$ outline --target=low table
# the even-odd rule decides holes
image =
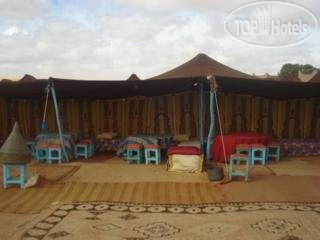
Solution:
[[[253,144],[257,143],[261,144],[266,145],[271,141],[272,141],[272,137],[268,135],[263,134],[254,132],[239,132],[235,133],[231,133],[223,135],[223,137],[225,148],[227,161],[229,161],[230,155],[234,153],[235,151],[236,145],[241,144]],[[224,162],[225,161],[224,156],[221,136],[217,136],[213,141],[213,142],[211,146],[211,159],[214,161],[220,162]]]

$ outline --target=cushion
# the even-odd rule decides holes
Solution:
[[[60,143],[58,144],[50,144],[49,143],[48,148],[61,148],[61,144]]]
[[[230,160],[231,158],[240,159],[248,159],[248,155],[242,154],[233,154],[230,156]]]
[[[253,148],[266,148],[266,146],[262,144],[251,144],[250,146]]]
[[[149,145],[145,145],[144,148],[147,149],[157,149],[160,147],[158,145],[154,144],[147,144]]]
[[[178,134],[173,136],[173,141],[181,142],[184,141],[189,141],[189,135],[185,134]]]
[[[126,148],[129,149],[141,149],[142,147],[142,145],[140,144],[127,144]]]
[[[197,173],[201,173],[203,168],[203,155],[187,155],[173,154],[175,155],[171,155],[168,157],[167,170],[170,171],[178,172]]]
[[[200,142],[198,141],[186,141],[179,143],[178,146],[191,146],[196,147],[200,149]]]
[[[280,144],[276,142],[270,142],[268,145],[268,147],[272,147],[276,148],[280,147]]]
[[[201,150],[199,148],[191,146],[177,146],[175,147],[170,147],[168,150],[167,155],[177,154],[184,155],[199,155],[201,154]]]
[[[250,149],[250,145],[248,144],[238,144],[237,146],[236,144],[236,149]]]
[[[49,144],[46,142],[41,142],[37,143],[35,147],[39,149],[46,148],[48,148]]]
[[[100,134],[95,138],[100,139],[113,139],[117,137],[118,135],[118,133],[114,132],[105,132]]]
[[[83,139],[79,141],[79,144],[90,144],[94,142],[90,139]]]

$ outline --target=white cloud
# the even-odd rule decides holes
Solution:
[[[16,20],[23,20],[37,17],[42,16],[49,11],[49,1],[45,0],[26,0],[20,1],[22,0],[0,0],[0,16],[5,17],[11,17],[15,19]]]
[[[201,51],[229,66],[248,73],[277,73],[283,63],[290,62],[310,63],[320,67],[318,53],[320,49],[319,42],[320,34],[318,33],[312,38],[301,44],[292,47],[273,49],[268,49],[253,47],[235,40],[224,31],[223,20],[229,11],[248,1],[198,1],[194,0],[186,1],[141,1],[137,0],[114,2],[106,1],[105,5],[101,6],[101,1],[90,2],[90,11],[78,4],[57,7],[50,5],[50,1],[19,1],[22,7],[28,2],[24,13],[16,0],[5,3],[0,0],[0,11],[3,21],[0,25],[3,35],[0,39],[0,77],[12,76],[16,78],[28,73],[40,78],[46,78],[50,76],[69,78],[90,79],[126,79],[133,72],[137,73],[139,77],[146,78],[159,74],[185,62]],[[307,0],[311,7],[317,8],[317,1]],[[15,6],[16,12],[12,13]]]
[[[7,36],[11,36],[15,34],[19,33],[19,29],[16,27],[11,27],[7,29],[3,32],[3,35]]]

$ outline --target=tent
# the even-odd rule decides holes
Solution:
[[[94,136],[103,131],[117,131],[121,137],[134,133],[187,133],[195,137],[199,136],[198,94],[200,85],[203,85],[203,128],[206,133],[209,127],[208,94],[210,86],[207,79],[208,74],[215,76],[218,86],[218,96],[222,111],[223,127],[225,132],[246,130],[259,131],[272,134],[279,138],[320,138],[320,131],[317,127],[320,123],[320,83],[311,81],[307,82],[281,81],[266,78],[262,79],[238,71],[220,63],[201,53],[189,61],[167,72],[145,80],[108,80],[104,81],[94,80],[77,80],[53,78],[36,80],[27,76],[28,81],[0,81],[0,139],[9,135],[8,131],[17,119],[21,125],[21,130],[25,137],[33,137],[38,133],[43,105],[44,89],[49,80],[54,82],[64,127],[66,131],[79,131],[85,136]],[[48,122],[50,131],[56,131],[52,104],[48,109]],[[132,118],[139,118],[135,121],[143,123],[136,126],[129,123]]]

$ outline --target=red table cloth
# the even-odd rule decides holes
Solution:
[[[272,137],[267,135],[254,132],[238,132],[236,133],[231,133],[223,135],[223,137],[225,148],[227,161],[229,161],[229,159],[230,155],[234,153],[237,144],[253,144],[257,143],[262,144],[267,146],[268,142],[272,141]],[[224,156],[221,138],[221,136],[217,136],[213,141],[212,145],[211,146],[211,157],[213,161],[222,162],[224,162]]]

